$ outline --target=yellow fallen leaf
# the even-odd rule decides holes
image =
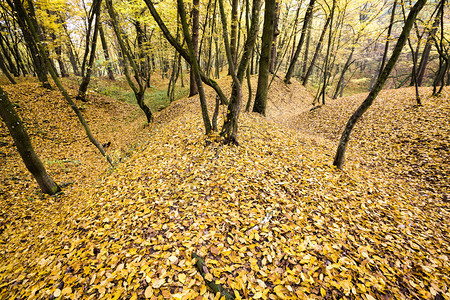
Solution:
[[[260,292],[255,293],[253,297],[251,298],[255,299],[258,299],[262,297],[262,292],[258,291]]]
[[[211,273],[207,273],[206,275],[205,273],[205,279],[209,281],[213,281],[213,277]]]
[[[287,299],[287,296],[283,293],[287,293],[288,292],[286,288],[285,287],[281,285],[276,285],[278,286],[275,286],[274,290],[277,296],[282,299]]]
[[[60,289],[56,289],[53,294],[54,297],[56,298],[60,296],[61,294],[61,290]]]
[[[368,300],[376,300],[376,298],[375,298],[369,294],[365,294],[365,295],[367,299]]]
[[[152,287],[155,288],[159,288],[165,283],[165,279],[164,278],[162,279],[158,279],[154,281],[153,280]]]
[[[145,298],[151,298],[149,297],[153,296],[153,288],[150,286],[148,286],[145,291],[144,294]]]
[[[178,278],[180,282],[184,284],[186,280],[186,275],[182,273],[178,275]]]
[[[67,295],[72,294],[72,288],[69,286],[64,288],[63,289],[61,292],[62,295]]]

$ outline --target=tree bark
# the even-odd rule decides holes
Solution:
[[[382,71],[370,93],[364,101],[350,118],[342,134],[334,159],[333,165],[340,169],[342,169],[344,162],[346,148],[353,128],[358,121],[371,105],[381,90],[395,65],[408,38],[409,34],[417,15],[423,7],[427,0],[418,0],[414,6],[411,9],[402,31],[399,37],[391,57]]]
[[[350,66],[352,62],[352,59],[355,48],[355,46],[352,46],[350,54],[346,62],[343,67],[342,71],[337,84],[335,90],[333,97],[335,100],[342,91],[344,86],[344,82],[345,74]]]
[[[203,86],[200,74],[200,69],[198,64],[197,55],[195,51],[193,42],[190,36],[189,29],[187,23],[186,17],[183,0],[177,0],[177,7],[181,22],[184,36],[188,47],[191,60],[191,67],[194,73],[200,98],[200,102],[203,120],[206,133],[207,134],[211,133],[212,129],[211,121],[210,121],[208,113],[207,104],[203,88]]]
[[[23,123],[8,98],[5,92],[0,88],[0,115],[7,127],[13,139],[17,149],[23,160],[27,169],[34,177],[43,193],[53,195],[60,192],[60,188],[47,173],[43,164],[35,152]]]
[[[270,61],[269,72],[273,74],[275,71],[275,64],[277,57],[277,42],[278,36],[280,33],[278,29],[279,17],[280,3],[276,0],[274,11],[273,30],[272,45],[271,50]]]
[[[93,4],[92,2],[93,8],[92,12],[95,19],[94,30],[91,45],[89,60],[85,72],[83,72],[83,77],[76,98],[84,102],[87,102],[86,96],[87,88],[89,84],[92,71],[92,67],[94,62],[97,43],[97,39],[99,30],[100,18],[100,10],[101,0],[94,0]],[[86,44],[86,52],[90,48]]]
[[[302,83],[305,86],[307,83],[310,76],[311,75],[315,65],[316,60],[321,50],[326,32],[331,20],[330,15],[326,20],[325,24],[322,31],[317,45],[310,65],[306,73],[303,78]]]
[[[99,28],[98,28],[102,45],[105,60],[107,64],[106,69],[107,67],[107,71],[108,77],[110,80],[115,80],[114,74],[112,69],[111,64],[109,52],[106,39],[105,36],[102,24],[99,21]]]
[[[276,0],[265,0],[264,26],[262,36],[262,44],[260,60],[259,65],[259,69],[258,82],[253,110],[253,111],[261,114],[265,116],[266,114],[266,109],[268,89],[268,84],[270,65],[270,58],[272,50],[272,43],[274,35],[274,21],[276,12]]]
[[[313,10],[315,4],[315,0],[310,0],[304,19],[300,39],[297,48],[291,61],[288,70],[284,79],[285,83],[289,83],[294,71],[296,63],[300,54],[301,50],[305,37],[309,20],[312,16]]]
[[[198,53],[199,31],[199,12],[200,0],[193,0],[193,6],[191,14],[192,14],[192,44],[195,56],[198,60]],[[189,97],[191,97],[198,94],[199,93],[198,88],[196,82],[195,75],[192,67],[191,66],[190,75],[190,86]]]
[[[439,27],[440,21],[440,15],[438,12],[435,20],[432,26],[432,28],[427,38],[426,44],[424,48],[418,68],[417,82],[418,86],[421,86],[422,84],[425,72],[428,62],[432,46],[433,40],[436,34]]]
[[[336,3],[336,0],[333,0],[332,8],[330,12],[330,27],[328,41],[327,46],[327,50],[325,58],[324,77],[322,91],[322,105],[325,105],[326,93],[326,89],[328,85],[329,79],[331,75],[328,70],[329,66],[329,59],[331,46],[332,42],[333,26],[333,22]]]
[[[4,60],[1,53],[0,54],[0,69],[12,84],[16,84],[16,82],[9,72],[9,71],[4,63]]]
[[[231,5],[231,14],[230,35],[230,48],[232,59],[234,66],[236,66],[237,62],[237,47],[238,25],[238,16],[239,4],[239,0],[232,0]],[[229,69],[229,74],[231,74],[230,70]]]
[[[311,38],[311,30],[312,18],[311,18],[307,29],[307,33],[305,49],[302,66],[301,73],[301,78],[303,78],[306,72],[307,68],[307,64],[309,51]]]
[[[155,8],[151,0],[144,0],[148,7],[155,21],[158,25],[164,35],[169,42],[188,63],[191,64],[191,59],[188,53],[174,38],[160,17]],[[199,69],[200,75],[204,83],[213,88],[220,97],[222,102],[223,103],[227,104],[228,100],[216,82],[208,77],[203,73],[201,69]]]
[[[51,89],[51,85],[48,81],[47,72],[48,74],[48,69],[44,59],[40,54],[37,44],[27,24],[24,20],[28,17],[28,13],[23,6],[21,0],[13,0],[14,4],[11,0],[7,0],[8,3],[13,10],[17,15],[17,20],[22,32],[26,45],[30,52],[36,74],[43,87],[46,88]],[[37,23],[34,13],[34,9],[33,2],[28,1],[28,8],[30,12],[30,21],[36,28],[37,34],[39,38],[40,35],[40,30]]]
[[[115,11],[113,10],[112,0],[105,0],[108,12],[110,16],[112,25],[118,42],[120,47],[121,52],[128,61],[133,70],[135,79],[137,83],[137,86],[132,80],[129,73],[128,67],[126,62],[124,60],[124,70],[127,81],[129,85],[132,89],[135,95],[136,100],[139,106],[146,116],[148,124],[152,121],[152,113],[144,101],[144,97],[146,85],[143,81],[140,75],[140,71],[138,66],[130,52],[129,47],[127,47],[122,39],[122,33],[119,28]]]
[[[261,0],[254,0],[253,2],[251,22],[250,30],[247,36],[247,39],[244,46],[244,50],[242,56],[236,75],[238,83],[233,82],[231,95],[225,120],[220,134],[225,138],[224,142],[227,144],[233,144],[238,145],[237,137],[238,129],[238,122],[240,110],[242,103],[242,98],[241,83],[245,74],[256,40],[258,29],[259,18],[261,6]]]

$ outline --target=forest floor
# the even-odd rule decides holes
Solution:
[[[94,92],[89,94],[89,102],[79,104],[95,135],[102,143],[111,142],[108,152],[119,165],[112,171],[89,143],[76,119],[57,91],[47,91],[32,82],[3,86],[25,122],[37,152],[55,181],[63,186],[63,193],[57,196],[43,196],[24,167],[3,124],[0,129],[0,298],[11,299],[152,299],[219,299],[206,285],[208,280],[220,284],[238,298],[255,299],[450,299],[450,192],[449,141],[450,89],[446,88],[441,98],[430,98],[430,88],[421,89],[424,106],[415,107],[412,88],[383,91],[355,129],[349,146],[344,172],[332,167],[332,160],[339,135],[349,116],[364,98],[364,94],[338,99],[311,111],[312,98],[302,86],[295,82],[287,87],[276,78],[271,87],[267,119],[252,113],[241,113],[239,147],[222,145],[216,135],[205,138],[197,97],[177,101],[156,115],[153,124],[145,125],[143,114],[133,105],[116,101]],[[202,277],[196,268],[192,252],[205,259]],[[213,92],[207,91],[210,104],[214,101]],[[222,79],[221,86],[229,86],[229,79]]]

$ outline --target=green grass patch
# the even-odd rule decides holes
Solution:
[[[131,103],[129,104],[138,105],[134,94],[129,88],[124,88],[122,83],[118,82],[118,84],[113,84],[112,85],[110,81],[109,84],[100,85],[92,86],[93,90],[99,93],[107,96],[122,102]],[[167,89],[158,89],[154,87],[151,87],[146,90],[144,97],[144,100],[151,110],[153,112],[159,111],[167,107],[170,103],[169,99],[167,95]],[[177,100],[187,96],[188,94],[188,87],[182,87],[176,86],[175,91],[174,100]]]

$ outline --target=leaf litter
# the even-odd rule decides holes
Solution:
[[[449,298],[449,206],[441,196],[445,185],[436,185],[434,190],[424,194],[421,189],[412,189],[402,181],[396,181],[378,164],[371,169],[361,166],[361,159],[348,159],[348,171],[339,171],[332,167],[327,138],[317,139],[279,125],[276,117],[269,121],[255,114],[243,114],[240,129],[240,147],[222,145],[216,135],[204,136],[196,97],[176,102],[158,115],[148,129],[148,142],[135,149],[131,158],[122,163],[112,172],[74,186],[58,197],[38,196],[31,205],[17,190],[2,199],[2,222],[8,222],[1,235],[0,254],[0,297],[32,299],[49,298],[92,299],[219,299],[205,284],[205,279],[222,285],[237,298],[272,299],[374,299]],[[206,267],[204,279],[196,268],[192,253],[203,257]],[[439,101],[427,103],[424,108],[440,107]],[[16,218],[11,216],[27,215],[31,218]],[[284,87],[278,87],[282,98]],[[441,101],[448,104],[448,96]],[[13,201],[22,203],[8,206]],[[29,189],[36,188],[28,182]]]

